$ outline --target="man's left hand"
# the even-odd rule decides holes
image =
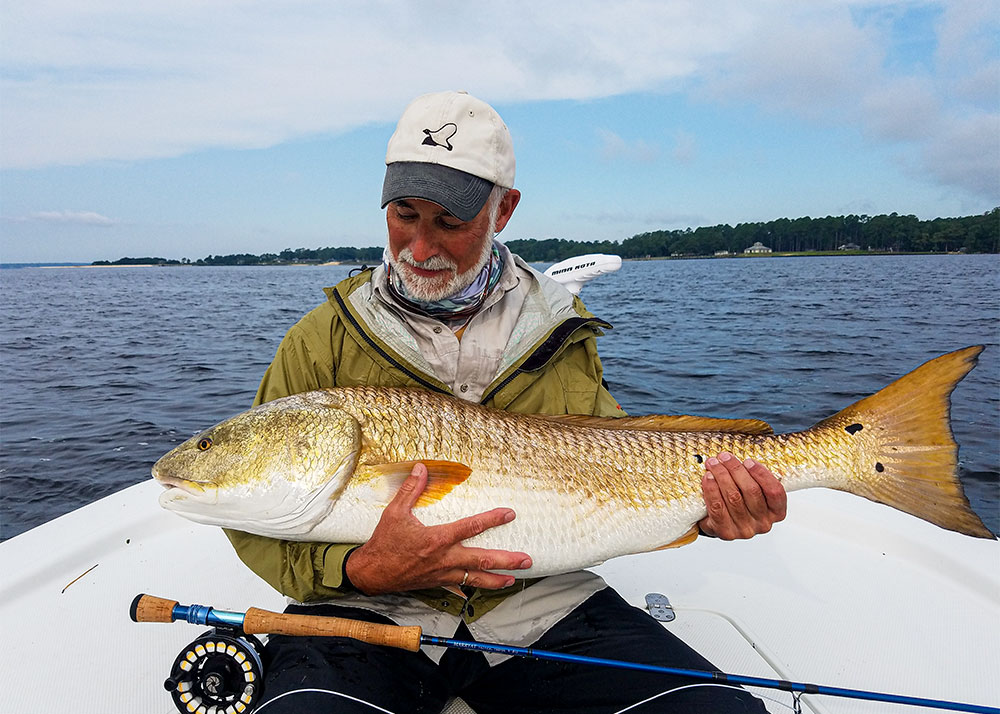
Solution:
[[[773,524],[784,519],[786,514],[786,493],[782,485],[769,469],[750,459],[741,462],[730,453],[724,451],[716,458],[709,458],[706,464],[707,470],[702,482],[703,494],[709,514],[698,523],[701,533],[727,540],[746,539],[769,531]]]

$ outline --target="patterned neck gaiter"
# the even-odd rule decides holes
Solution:
[[[440,300],[431,302],[421,301],[409,295],[401,278],[392,268],[388,260],[384,259],[389,291],[395,299],[411,311],[440,320],[451,321],[469,317],[478,311],[499,282],[504,267],[503,258],[496,243],[494,241],[490,258],[477,277],[469,286],[457,293]]]

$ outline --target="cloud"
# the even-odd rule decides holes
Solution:
[[[904,77],[863,95],[859,100],[856,108],[864,119],[864,131],[876,139],[886,139],[892,141],[919,141],[941,130],[941,102],[931,83],[925,77]]]
[[[35,222],[61,224],[69,224],[89,226],[110,226],[117,225],[117,221],[95,212],[87,211],[42,211],[32,213],[18,218],[10,219],[14,222]]]
[[[470,2],[435,2],[434,11],[406,2],[268,3],[234,0],[227,3],[179,2],[137,6],[102,0],[84,4],[69,0],[46,3],[11,0],[3,56],[5,111],[2,160],[5,167],[27,168],[102,160],[166,157],[211,147],[242,148],[270,146],[297,137],[345,131],[369,122],[392,122],[415,92],[461,87],[497,103],[557,99],[584,99],[659,89],[693,74],[701,57],[723,47],[729,34],[739,31],[741,12],[707,12],[695,3],[627,2],[613,6],[591,0],[573,4],[521,3],[516,11],[491,13]]]
[[[601,141],[600,154],[604,160],[609,161],[625,160],[643,163],[654,163],[660,156],[660,147],[654,143],[639,139],[628,142],[615,132],[607,129],[601,129],[597,131]]]
[[[638,0],[513,3],[502,12],[485,12],[475,3],[439,0],[424,4],[360,0],[315,4],[298,0],[143,3],[12,0],[6,4],[2,64],[4,108],[0,166],[24,169],[102,161],[172,157],[209,148],[261,148],[304,137],[344,132],[368,123],[391,123],[414,93],[461,87],[498,104],[564,99],[584,100],[635,92],[690,92],[715,103],[737,102],[818,125],[855,127],[876,146],[895,146],[927,180],[982,194],[995,191],[983,161],[965,173],[956,163],[968,145],[998,115],[996,85],[1000,70],[994,39],[998,31],[996,11],[980,0],[885,2],[881,0],[771,0],[765,3]],[[603,133],[600,153],[610,160],[652,161],[663,153],[682,163],[694,160],[697,150],[692,136],[678,134],[673,149]],[[896,61],[926,45],[936,49],[924,62]],[[911,43],[909,22],[922,34]],[[951,170],[930,164],[943,158]]]
[[[751,32],[735,39],[729,50],[707,65],[703,74],[705,95],[720,101],[732,100],[749,101],[772,113],[790,113],[813,121],[836,122],[849,114],[854,98],[868,90],[873,84],[881,61],[879,46],[869,32],[854,23],[846,5],[818,2],[805,4],[785,4],[786,13],[758,14]]]
[[[761,25],[705,68],[699,94],[720,102],[747,102],[770,114],[788,114],[821,126],[853,127],[875,147],[887,147],[907,171],[929,181],[993,201],[1000,201],[1000,173],[994,163],[1000,149],[999,66],[995,38],[1000,31],[1000,15],[976,0],[945,3],[905,2],[886,5],[877,2],[815,3],[788,7],[788,14]],[[913,44],[935,47],[925,61],[913,61]],[[918,31],[928,35],[913,38]]]
[[[1000,115],[979,114],[971,117],[947,121],[943,130],[925,143],[921,150],[919,170],[935,177],[941,184],[961,187],[973,194],[1000,200],[1000,164],[996,161],[1000,155]]]

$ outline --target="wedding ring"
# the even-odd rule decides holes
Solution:
[[[469,576],[469,572],[467,569],[464,574],[464,576],[460,584],[460,586],[465,586],[467,582]]]

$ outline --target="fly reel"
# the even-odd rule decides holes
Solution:
[[[254,710],[263,692],[262,664],[260,656],[263,646],[257,638],[234,629],[219,627],[208,631],[184,648],[175,660],[169,676],[164,683],[164,688],[170,692],[177,710],[183,714],[248,714]]]

